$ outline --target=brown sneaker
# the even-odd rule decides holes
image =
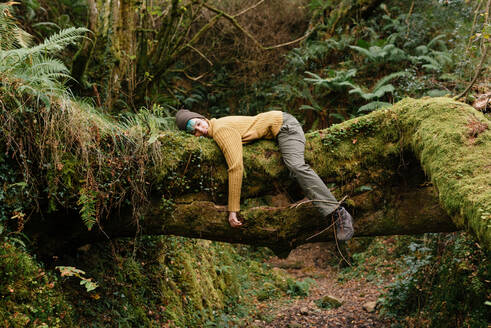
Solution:
[[[336,222],[336,235],[337,239],[341,241],[345,241],[351,239],[354,234],[353,221],[352,217],[347,210],[343,207],[339,207],[336,211],[333,212],[333,217]]]

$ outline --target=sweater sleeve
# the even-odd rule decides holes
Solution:
[[[228,194],[228,211],[235,212],[240,211],[240,200],[243,171],[243,159],[242,142],[241,137],[238,131],[229,127],[222,127],[216,131],[215,130],[213,137],[222,151],[228,166],[228,183],[229,187]]]

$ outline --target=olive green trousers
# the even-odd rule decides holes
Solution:
[[[330,214],[338,207],[338,203],[336,199],[332,194],[329,189],[321,179],[311,168],[305,161],[304,156],[306,139],[300,123],[290,114],[283,112],[283,123],[277,136],[279,147],[285,164],[289,170],[291,175],[295,178],[307,196],[319,210],[324,217]]]

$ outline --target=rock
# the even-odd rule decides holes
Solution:
[[[309,309],[307,307],[304,307],[300,308],[300,313],[303,315],[308,315],[309,313]]]
[[[336,308],[340,307],[343,303],[343,301],[335,297],[330,295],[327,295],[315,301],[315,302],[317,306],[323,309],[327,309]]]
[[[371,313],[375,312],[376,307],[377,303],[376,301],[371,301],[373,302],[368,302],[363,305],[363,309],[368,312]]]

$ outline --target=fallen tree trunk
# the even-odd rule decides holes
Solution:
[[[475,233],[483,248],[491,249],[491,231],[489,227],[491,207],[491,136],[488,120],[469,106],[446,98],[420,100],[406,99],[388,109],[380,110],[326,129],[307,134],[306,159],[320,176],[329,183],[336,197],[348,196],[346,203],[355,216],[356,236],[364,236],[449,231],[465,229]],[[225,204],[227,171],[225,160],[212,140],[189,137],[182,133],[166,132],[161,135],[155,145],[164,155],[149,174],[153,177],[152,196],[144,218],[135,223],[129,210],[123,209],[101,224],[105,233],[112,238],[134,235],[137,230],[143,234],[169,234],[267,246],[280,253],[306,242],[333,239],[332,231],[328,231],[313,239],[307,239],[329,225],[309,203],[293,207],[286,204],[301,198],[294,181],[290,178],[274,142],[262,141],[244,147],[245,175],[243,189],[243,207],[241,214],[245,222],[241,229],[229,228],[225,207],[214,204]],[[46,220],[41,228],[32,220],[30,232],[33,237],[63,245],[79,245],[105,238],[101,231],[88,231],[67,221],[64,214],[62,221]],[[278,195],[288,198],[281,202]]]

